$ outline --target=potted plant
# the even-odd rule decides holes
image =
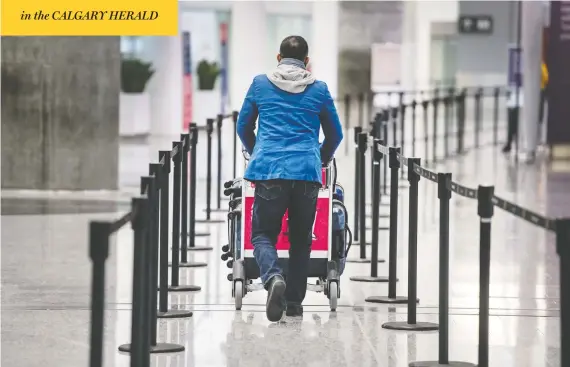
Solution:
[[[216,62],[208,62],[207,60],[203,60],[199,62],[197,67],[197,71],[199,82],[199,90],[213,90],[215,85],[216,80],[220,73],[220,68]]]
[[[125,93],[143,93],[146,85],[154,73],[151,63],[148,63],[136,58],[123,58],[121,61],[121,90]]]
[[[149,81],[155,72],[151,63],[146,62],[134,57],[123,57],[121,61],[121,84],[120,105],[120,136],[135,136],[146,135],[150,133],[150,95],[144,91]]]

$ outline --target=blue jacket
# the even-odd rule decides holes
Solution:
[[[282,90],[272,83],[266,75],[258,75],[254,79],[247,93],[237,121],[237,132],[246,150],[251,156],[244,178],[251,181],[281,179],[321,182],[321,167],[330,161],[343,137],[341,124],[334,103],[327,86],[324,82],[317,81],[307,86],[303,93],[292,93]],[[325,138],[323,143],[319,145],[319,133],[322,126]],[[257,137],[254,131],[257,118],[258,122]]]

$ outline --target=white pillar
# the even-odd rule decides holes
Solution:
[[[266,72],[267,35],[265,3],[261,1],[234,1],[232,4],[231,25],[230,44],[230,66],[229,73],[231,106],[233,110],[238,110],[242,107],[243,100],[252,81],[255,76]]]
[[[311,60],[311,70],[316,78],[327,83],[332,97],[336,99],[338,92],[338,64],[339,42],[338,38],[339,20],[339,2],[335,0],[330,1],[313,1],[312,12],[312,41],[309,45],[309,56]]]
[[[142,57],[151,62],[155,71],[147,87],[147,90],[150,96],[150,111],[151,117],[150,122],[152,135],[163,136],[177,135],[182,132],[182,50],[181,37],[179,36],[159,37],[143,37],[144,44],[142,52]]]
[[[523,132],[521,142],[525,151],[530,153],[535,151],[537,146],[538,132],[538,113],[540,97],[541,72],[542,50],[542,36],[544,20],[543,9],[542,3],[538,1],[524,1],[522,4],[522,45],[523,91],[522,126]]]
[[[417,60],[416,55],[417,41],[416,28],[417,20],[416,9],[420,2],[412,1],[405,1],[403,4],[403,25],[401,55],[401,74],[400,79],[402,88],[405,90],[414,90],[416,82],[416,66],[419,61]]]
[[[431,37],[431,19],[427,16],[430,6],[435,6],[432,1],[420,1],[416,2],[413,2],[417,10],[413,12],[413,21],[417,22],[414,27],[415,41],[415,46],[414,48],[416,60],[415,65],[415,83],[416,87],[423,89],[428,87],[430,79]]]

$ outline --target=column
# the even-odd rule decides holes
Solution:
[[[416,81],[416,72],[418,60],[416,58],[416,47],[417,49],[416,34],[417,15],[416,8],[419,3],[414,1],[406,1],[402,3],[403,9],[402,45],[401,50],[401,85],[404,90],[414,90]],[[424,62],[429,58],[425,58],[426,59],[421,61]]]
[[[542,42],[542,36],[544,20],[543,7],[542,3],[538,1],[522,1],[522,31],[521,35],[522,53],[523,97],[522,120],[522,138],[520,141],[524,150],[529,153],[535,152],[538,143],[539,123],[539,108],[541,80]]]
[[[2,93],[1,108],[2,130],[1,154],[2,158],[2,188],[19,189],[74,190],[115,190],[118,185],[118,151],[120,72],[120,37],[2,37]]]
[[[234,1],[232,4],[231,25],[230,44],[230,64],[229,73],[231,106],[233,110],[238,110],[242,107],[243,100],[252,81],[256,75],[267,73],[266,62],[267,44],[266,33],[267,35],[265,4],[261,1]]]
[[[316,78],[327,83],[331,94],[333,98],[338,98],[338,61],[339,45],[338,41],[339,19],[339,2],[335,0],[331,1],[313,1],[312,20],[312,42],[309,46],[309,56],[311,59],[311,69]]]
[[[179,36],[148,37],[144,37],[143,53],[142,58],[152,62],[155,72],[146,87],[150,97],[150,111],[151,117],[150,122],[151,130],[151,134],[157,136],[175,136],[182,132],[182,103],[183,99],[182,92],[182,46],[180,34]],[[179,16],[181,11],[179,8]]]

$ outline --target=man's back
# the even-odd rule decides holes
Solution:
[[[322,163],[327,163],[332,157],[336,148],[342,139],[342,130],[335,107],[325,82],[316,81],[312,75],[299,66],[296,60],[289,61],[285,59],[276,70],[268,74],[255,77],[248,92],[238,119],[238,133],[251,157],[248,167],[244,176],[251,181],[279,179],[310,181],[320,182],[321,176],[320,170]],[[319,145],[319,133],[322,125],[325,135],[325,143]],[[258,118],[258,126],[257,137],[253,132],[256,118]]]

